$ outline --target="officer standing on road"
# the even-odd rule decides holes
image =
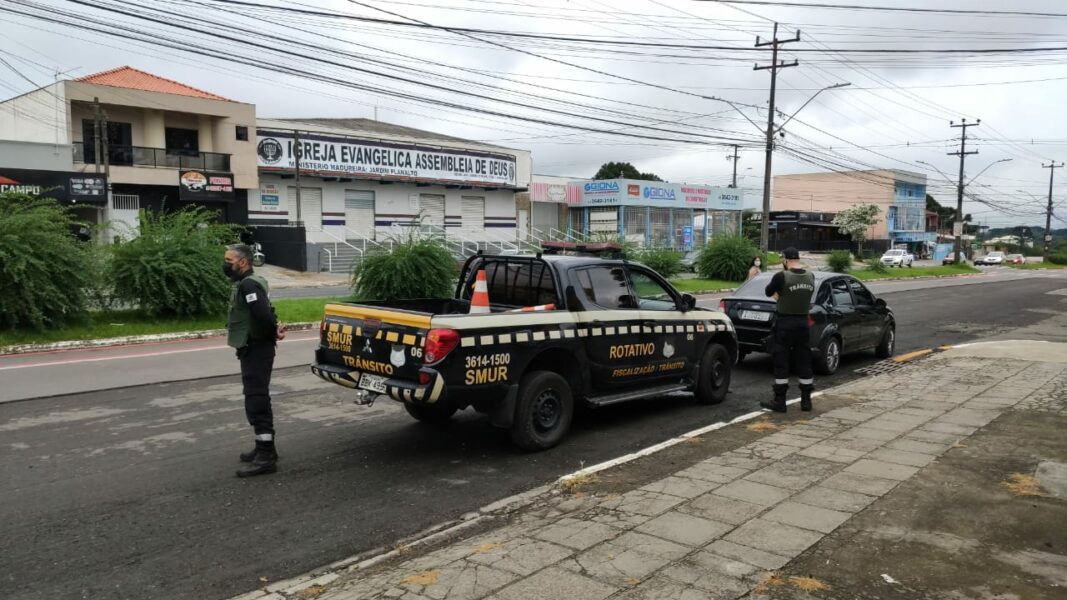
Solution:
[[[247,477],[275,472],[278,456],[275,448],[273,418],[269,388],[277,341],[284,338],[284,328],[280,326],[268,297],[269,286],[264,278],[253,273],[251,247],[239,243],[228,248],[225,254],[224,272],[235,283],[227,325],[228,345],[234,348],[240,361],[246,416],[255,433],[255,445],[252,451],[240,454],[240,461],[251,464],[237,471],[237,477]]]
[[[774,398],[771,402],[760,401],[761,406],[777,412],[786,412],[786,395],[788,388],[791,359],[796,370],[801,392],[801,410],[812,411],[811,396],[814,387],[810,338],[809,312],[815,285],[814,273],[804,269],[800,263],[798,249],[790,247],[783,252],[784,270],[775,274],[765,289],[766,295],[777,299],[777,314],[770,341],[770,349],[773,355],[775,381],[773,386]]]

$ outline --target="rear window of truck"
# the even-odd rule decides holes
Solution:
[[[472,266],[469,282],[463,289],[462,299],[470,299],[477,270],[485,268],[490,303],[521,307],[558,303],[556,286],[550,268],[544,262],[525,260],[519,261],[497,260],[489,260],[480,265],[476,264]]]

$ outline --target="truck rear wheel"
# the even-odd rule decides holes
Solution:
[[[725,400],[728,392],[731,379],[732,365],[728,351],[721,344],[713,343],[708,345],[701,360],[695,396],[698,403],[708,405],[718,404]]]
[[[457,408],[434,404],[420,404],[404,403],[405,410],[415,419],[425,423],[436,424],[443,423],[447,421],[457,412]]]
[[[511,438],[516,445],[525,450],[536,451],[548,449],[558,444],[569,429],[573,420],[574,405],[572,392],[566,380],[558,374],[550,371],[534,371],[524,376],[520,385],[516,407],[515,418],[510,430]]]

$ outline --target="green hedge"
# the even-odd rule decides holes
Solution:
[[[0,327],[7,329],[23,328],[40,329],[58,327],[82,317],[86,309],[86,289],[92,284],[88,247],[71,234],[72,216],[54,200],[37,198],[21,193],[0,193]]]
[[[720,236],[715,238],[701,250],[696,260],[697,272],[702,278],[741,282],[745,279],[753,259],[760,254],[759,249],[751,240],[738,236]]]

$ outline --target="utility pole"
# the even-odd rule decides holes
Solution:
[[[301,167],[300,162],[302,151],[300,140],[300,135],[298,130],[294,130],[294,145],[295,173],[296,195],[296,223],[301,222]]]
[[[1055,169],[1064,167],[1063,161],[1057,166],[1053,160],[1049,165],[1042,164],[1042,168],[1046,168],[1050,169],[1050,178],[1045,231],[1044,235],[1043,260],[1048,263],[1051,250],[1051,242],[1052,238],[1051,229],[1051,222],[1053,211],[1053,182]]]
[[[101,118],[100,113],[100,107],[98,97],[94,97],[93,110],[93,149],[94,171],[96,174],[100,174],[100,165],[101,155],[100,148],[101,144],[100,125]],[[83,153],[85,148],[83,141]]]
[[[771,70],[770,94],[768,112],[768,120],[766,134],[766,150],[763,197],[763,206],[761,224],[761,251],[765,253],[768,249],[772,161],[775,130],[774,126],[776,83],[777,75],[779,69],[798,66],[798,61],[794,60],[790,63],[778,60],[779,45],[800,41],[800,34],[799,29],[794,38],[782,40],[777,39],[778,23],[775,21],[772,40],[762,42],[757,35],[756,48],[770,46],[772,50],[772,62],[768,65],[755,65],[753,70]]]
[[[728,187],[733,188],[737,188],[737,164],[740,157],[739,154],[739,145],[733,145],[733,154],[727,156],[727,159],[733,161],[733,167],[732,184]]]
[[[964,172],[965,156],[970,155],[978,154],[977,150],[969,152],[965,151],[965,147],[967,136],[967,128],[972,127],[979,126],[981,121],[980,119],[975,123],[967,123],[965,119],[961,119],[961,123],[950,122],[951,128],[962,128],[960,151],[946,154],[960,157],[959,176],[957,188],[958,195],[957,204],[956,219],[955,223],[959,224],[959,234],[955,235],[954,258],[956,266],[961,264],[962,236],[964,228],[963,216]],[[956,226],[954,223],[954,230]]]

